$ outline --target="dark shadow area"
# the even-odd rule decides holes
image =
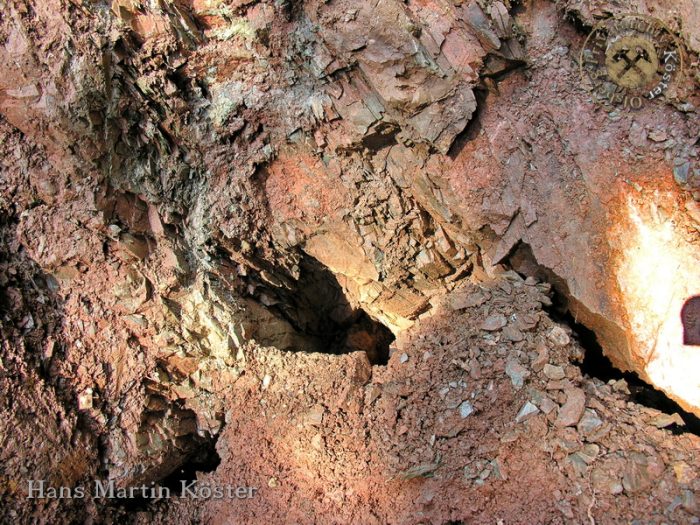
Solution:
[[[524,1],[520,0],[511,0],[511,14],[514,18],[521,14],[525,13],[527,7]]]
[[[144,484],[147,488],[145,492],[146,496],[138,495],[133,498],[115,498],[109,505],[117,506],[128,512],[137,512],[147,510],[159,496],[168,494],[173,499],[193,492],[197,493],[197,472],[203,473],[212,472],[217,468],[221,461],[215,447],[217,439],[215,438],[204,443],[196,450],[176,470],[159,480]]]
[[[385,365],[388,361],[390,344],[395,340],[393,333],[385,326],[360,308],[351,304],[337,278],[328,268],[311,256],[303,254],[299,264],[300,271],[298,280],[292,293],[280,293],[280,302],[270,309],[278,312],[301,334],[317,341],[317,347],[321,353],[337,354],[364,351],[373,365]]]
[[[378,125],[373,128],[373,132],[363,137],[362,141],[362,145],[369,150],[374,152],[397,143],[396,138],[399,128],[395,126],[384,123]]]
[[[374,365],[387,365],[389,358],[389,348],[395,338],[392,332],[382,324],[374,320],[364,310],[358,310],[351,324],[346,327],[340,326],[333,343],[330,348],[334,349],[334,353],[339,354],[357,351],[366,351],[370,363]]]
[[[686,425],[671,424],[668,429],[676,435],[687,431],[700,436],[700,418],[686,411],[665,394],[642,380],[635,373],[622,371],[614,367],[609,359],[605,356],[594,332],[576,320],[569,309],[569,292],[566,283],[549,269],[539,264],[535,258],[529,245],[521,242],[514,247],[504,262],[523,277],[532,277],[540,281],[549,282],[552,286],[552,305],[544,309],[552,319],[571,328],[576,339],[585,351],[583,362],[579,363],[582,373],[592,378],[596,378],[604,382],[623,379],[627,382],[630,392],[630,400],[641,405],[669,414],[678,413]]]
[[[474,93],[477,105],[475,110],[470,120],[464,129],[455,138],[448,151],[447,155],[454,161],[467,143],[475,139],[478,135],[482,128],[481,118],[488,95],[488,89],[484,88],[475,88]]]
[[[181,495],[183,486],[197,480],[197,472],[212,472],[217,468],[221,461],[215,447],[217,439],[215,438],[210,440],[194,452],[192,456],[173,472],[158,482],[160,486],[169,488],[172,495]]]

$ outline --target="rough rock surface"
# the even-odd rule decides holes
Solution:
[[[700,166],[698,158],[700,25],[693,0],[616,3],[600,1],[548,2],[383,0],[376,3],[229,0],[148,1],[0,0],[0,253],[3,449],[0,485],[3,518],[21,522],[107,516],[120,521],[124,508],[79,501],[29,502],[23,498],[26,478],[71,485],[100,476],[126,486],[163,479],[217,442],[222,464],[208,478],[259,485],[261,496],[235,506],[191,501],[129,517],[142,520],[262,523],[271,521],[384,522],[539,522],[649,519],[687,522],[697,515],[697,439],[654,428],[665,416],[625,401],[624,386],[582,377],[569,359],[582,357],[575,334],[549,320],[550,284],[573,317],[592,331],[615,366],[635,373],[700,415],[699,347],[684,344],[680,313],[687,298],[700,294]],[[635,111],[596,105],[579,81],[578,50],[598,16],[632,10],[664,19],[687,43],[686,71],[663,101]],[[381,322],[397,337],[387,368],[378,367],[391,336],[371,320]]]

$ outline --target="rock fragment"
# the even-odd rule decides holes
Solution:
[[[549,414],[559,406],[547,396],[543,396],[541,400],[538,404],[543,413]]]
[[[520,389],[524,383],[524,379],[529,376],[529,371],[524,367],[517,361],[513,360],[509,360],[506,365],[505,371],[511,380],[512,384],[516,389]]]
[[[564,329],[558,326],[554,326],[549,332],[548,337],[555,345],[560,346],[565,346],[570,343],[570,338]]]
[[[523,333],[514,326],[512,325],[508,325],[503,329],[502,334],[503,340],[514,342],[518,342],[523,341],[525,337]]]
[[[479,291],[471,292],[471,293],[460,290],[450,295],[449,300],[450,307],[454,310],[460,310],[479,306],[487,301],[487,298],[483,292]]]
[[[517,414],[515,419],[517,423],[522,423],[526,421],[538,413],[539,409],[532,403],[528,400],[523,406]]]
[[[666,414],[662,413],[655,417],[650,420],[649,423],[657,428],[665,428],[673,424],[681,426],[685,425],[684,421],[679,414],[675,413],[671,414]]]
[[[564,379],[565,375],[563,368],[559,366],[555,366],[550,364],[544,364],[543,372],[548,379],[555,380],[559,380]]]
[[[501,314],[496,314],[488,317],[481,323],[480,328],[486,331],[495,331],[500,329],[506,326],[507,322],[506,317]]]
[[[546,346],[542,344],[540,344],[537,349],[537,356],[532,360],[532,366],[533,370],[538,371],[542,370],[544,366],[549,360],[549,352]]]
[[[635,493],[647,488],[652,484],[653,480],[649,470],[649,460],[644,454],[636,452],[632,452],[623,472],[623,477],[622,482],[625,492],[630,493]]]
[[[326,410],[320,405],[315,405],[307,414],[306,419],[307,423],[313,426],[321,426],[323,421],[323,417]]]
[[[595,411],[591,409],[586,409],[577,426],[577,430],[584,436],[589,436],[603,425],[603,421],[600,419]]]
[[[581,418],[584,412],[586,399],[584,391],[578,388],[572,388],[565,391],[566,395],[566,402],[560,409],[555,424],[561,427],[575,426]]]
[[[464,401],[459,407],[460,417],[464,419],[474,412],[474,409],[472,405],[469,401]]]
[[[597,492],[608,493],[613,495],[623,493],[623,488],[618,475],[604,468],[599,467],[592,470],[591,475],[591,481]]]

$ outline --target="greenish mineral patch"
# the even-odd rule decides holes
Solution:
[[[247,39],[253,39],[255,36],[255,31],[245,19],[241,18],[234,18],[225,26],[213,29],[210,33],[210,37],[219,40],[226,41],[236,36],[240,36]]]

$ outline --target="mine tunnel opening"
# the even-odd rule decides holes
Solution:
[[[543,308],[553,320],[570,328],[575,339],[585,351],[582,361],[575,363],[585,376],[598,379],[605,383],[625,379],[630,393],[630,400],[636,403],[670,415],[677,413],[685,424],[674,423],[667,427],[673,434],[692,433],[700,436],[700,418],[685,410],[665,394],[644,381],[635,372],[624,372],[614,366],[603,350],[594,331],[590,329],[576,319],[570,308],[569,292],[566,283],[549,269],[539,264],[528,244],[521,242],[512,249],[505,264],[524,277],[532,277],[540,281],[549,283],[552,287],[551,304]]]
[[[358,302],[353,300],[330,269],[310,255],[302,253],[299,263],[299,276],[294,290],[282,298],[282,302],[276,306],[277,311],[284,317],[307,342],[302,351],[337,355],[360,351],[365,352],[371,364],[383,366],[388,363],[391,345],[396,338],[390,329],[360,306]]]
[[[216,449],[217,436],[204,440],[198,444],[175,469],[168,474],[158,479],[145,481],[143,485],[147,488],[144,496],[136,492],[135,497],[115,498],[112,504],[129,512],[136,512],[148,510],[156,500],[160,499],[164,501],[188,495],[196,490],[198,473],[206,473],[213,472],[222,461]]]
[[[330,334],[333,338],[329,353],[341,354],[359,351],[364,351],[372,365],[384,366],[388,363],[391,345],[395,339],[394,334],[385,326],[373,318],[360,308],[355,314],[350,324],[339,325],[335,333]]]
[[[221,460],[216,448],[217,437],[213,437],[203,443],[177,468],[158,482],[160,486],[166,487],[170,490],[172,495],[180,496],[183,492],[183,487],[197,480],[197,473],[204,473],[213,472],[219,465]]]

